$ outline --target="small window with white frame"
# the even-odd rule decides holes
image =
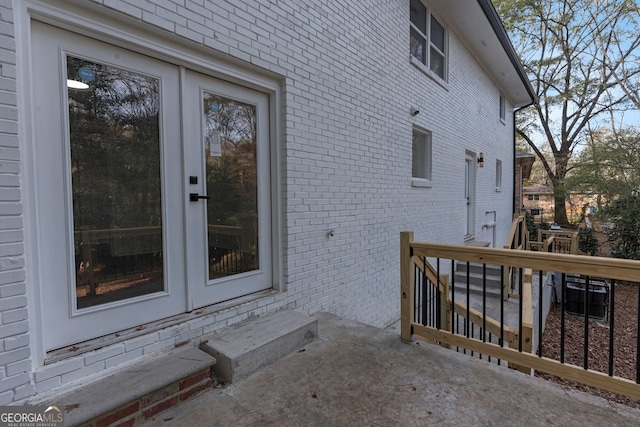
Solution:
[[[500,160],[496,160],[496,177],[495,188],[496,192],[500,192],[502,189],[502,161]]]
[[[446,81],[447,61],[447,32],[445,27],[439,19],[434,16],[421,0],[410,0],[410,52],[413,57],[424,65],[432,72],[441,79]]]
[[[499,103],[499,116],[501,121],[504,122],[506,117],[506,104],[504,95],[500,94]]]
[[[431,132],[414,127],[412,138],[412,185],[419,187],[427,187],[431,186],[432,174],[432,137]]]

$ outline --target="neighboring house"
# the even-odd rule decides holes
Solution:
[[[527,186],[523,187],[523,205],[526,210],[544,210],[545,213],[553,213],[555,204],[553,190],[551,187],[543,185],[538,185],[534,186]]]
[[[0,146],[0,268],[1,360],[0,404],[19,403],[32,396],[135,359],[183,345],[197,345],[207,334],[252,317],[285,308],[311,314],[322,310],[382,327],[399,318],[399,231],[413,229],[418,240],[460,244],[475,240],[505,243],[513,215],[514,109],[532,103],[532,89],[489,0],[323,1],[211,1],[171,0],[119,1],[2,0],[1,5]]]
[[[547,220],[553,217],[555,206],[555,201],[552,187],[541,185],[523,187],[524,209],[532,211],[540,212],[535,215],[543,214]],[[570,192],[566,198],[566,209],[569,220],[574,221],[579,219],[583,209],[587,212],[594,213],[597,205],[597,195],[593,193],[580,193]]]

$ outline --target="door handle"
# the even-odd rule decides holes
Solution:
[[[207,200],[211,198],[208,196],[199,195],[198,193],[190,193],[189,196],[189,200],[192,202],[196,202],[200,200],[200,199],[204,199]]]

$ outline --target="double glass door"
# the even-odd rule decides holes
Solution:
[[[268,288],[272,285],[268,95],[38,22],[32,22],[34,125],[33,152],[38,279],[40,290],[45,351],[58,348]]]

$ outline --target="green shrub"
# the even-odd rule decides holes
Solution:
[[[633,259],[637,260],[640,259],[640,244],[639,240],[640,232],[640,204],[636,196],[632,196],[616,200],[607,207],[606,213],[613,223],[613,227],[607,231],[608,237],[608,241],[611,245],[611,253],[613,257],[618,258]]]
[[[594,230],[591,228],[582,228],[578,230],[578,246],[579,250],[583,252],[593,256],[597,254],[599,249],[599,244],[598,240],[594,237]]]

